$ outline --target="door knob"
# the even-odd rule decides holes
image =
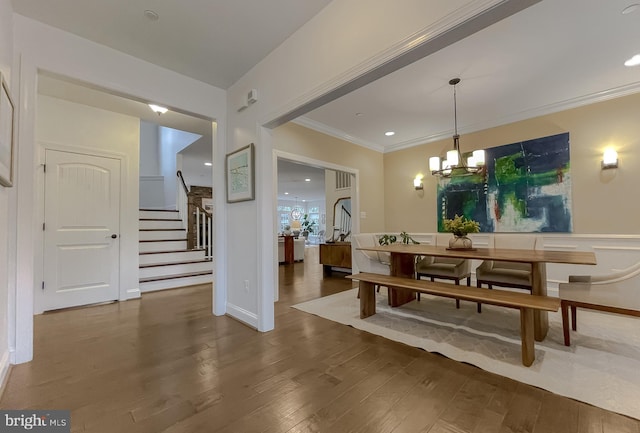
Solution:
[[[111,237],[112,239],[116,239],[117,238],[117,234],[112,234]]]

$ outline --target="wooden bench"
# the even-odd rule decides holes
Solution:
[[[497,291],[472,287],[456,286],[451,284],[371,273],[361,273],[347,276],[347,278],[359,281],[360,297],[360,318],[366,318],[376,313],[375,292],[374,286],[379,285],[415,292],[467,301],[506,307],[520,310],[522,357],[522,364],[529,367],[535,359],[534,344],[534,310],[557,311],[560,307],[560,299],[546,296],[537,296],[524,293],[518,293],[506,291]]]
[[[569,276],[569,283],[560,283],[559,288],[559,295],[561,302],[564,342],[565,346],[570,346],[569,313],[571,309],[571,319],[573,332],[577,330],[577,308],[588,309],[631,316],[640,317],[640,300],[637,295],[636,284],[626,284],[622,282],[600,283],[592,284],[591,278],[587,276]]]

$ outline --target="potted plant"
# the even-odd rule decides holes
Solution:
[[[479,223],[471,219],[456,214],[453,219],[443,219],[444,231],[453,233],[454,237],[449,242],[449,249],[472,249],[472,241],[466,235],[470,233],[478,233],[480,229]]]
[[[394,243],[397,241],[397,237],[394,235],[383,234],[378,240],[380,245],[389,245]],[[414,240],[407,232],[404,231],[400,233],[401,243],[406,244],[419,244],[419,242]]]
[[[314,227],[317,223],[314,221],[309,219],[309,215],[308,214],[304,214],[301,224],[302,234],[303,237],[307,238],[310,233],[314,233]]]

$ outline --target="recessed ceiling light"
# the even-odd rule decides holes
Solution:
[[[306,199],[303,199],[302,202],[306,202]]]
[[[631,58],[626,61],[625,61],[624,65],[629,67],[636,66],[640,65],[640,54],[636,54]]]
[[[623,15],[629,14],[633,12],[639,8],[640,6],[640,4],[635,3],[637,4],[632,4],[623,9],[622,12]]]
[[[289,193],[287,192],[284,193],[285,195],[289,195]]]
[[[207,166],[212,166],[212,163],[210,162],[205,162],[204,165]]]
[[[159,18],[159,16],[155,11],[151,10],[145,10],[144,12],[144,16],[148,19],[152,21],[157,21]]]
[[[395,135],[395,132],[393,131],[389,131],[385,132],[386,137],[387,136],[391,136]]]
[[[363,115],[363,113],[359,112],[358,112],[354,114],[358,117],[364,116]]]
[[[309,182],[312,180],[310,178],[306,178],[305,181],[305,182]]]

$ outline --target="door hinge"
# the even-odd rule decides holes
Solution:
[[[46,172],[46,164],[47,163],[43,164],[43,168],[45,174]]]
[[[45,223],[43,223],[42,228],[43,231],[45,231]]]
[[[42,281],[42,290],[46,289],[45,288],[45,283],[46,282]]]

